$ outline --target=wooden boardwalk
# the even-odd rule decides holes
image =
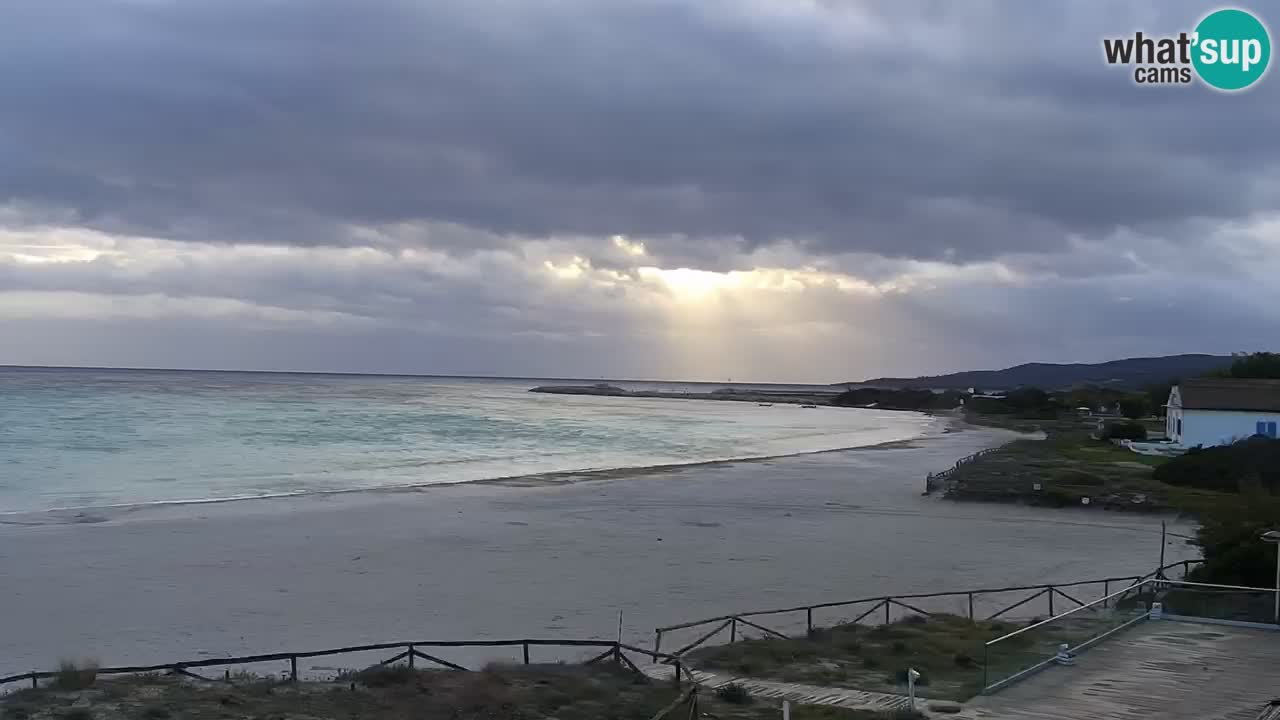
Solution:
[[[1280,632],[1206,624],[1162,620],[1147,622],[1104,642],[1080,656],[1073,667],[1053,667],[997,693],[969,701],[961,717],[985,720],[1078,720],[1092,718],[1123,720],[1254,720],[1272,698],[1280,697]]]
[[[756,699],[787,700],[799,704],[822,705],[877,711],[886,711],[905,707],[909,701],[905,696],[841,688],[817,686],[720,674],[694,669],[692,674],[701,686],[713,689],[732,683],[740,684]],[[671,665],[657,664],[640,668],[643,673],[653,678],[668,680],[673,677],[673,669]]]

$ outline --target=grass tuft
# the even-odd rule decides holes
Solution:
[[[96,661],[88,660],[78,662],[64,658],[60,663],[52,683],[53,687],[59,690],[81,690],[92,686],[97,677],[98,666]]]
[[[410,682],[416,674],[416,670],[410,668],[406,665],[374,665],[355,673],[353,680],[370,688],[385,688],[395,686],[404,685]]]
[[[716,689],[715,693],[717,698],[728,703],[738,705],[746,705],[754,701],[748,690],[742,685],[738,683],[730,683]]]

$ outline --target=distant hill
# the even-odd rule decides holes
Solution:
[[[1198,376],[1230,365],[1233,357],[1202,354],[1185,354],[1159,357],[1132,358],[1093,364],[1030,363],[999,370],[966,371],[944,375],[909,378],[878,378],[857,382],[840,384],[893,388],[963,389],[972,387],[984,390],[1007,389],[1025,386],[1054,390],[1089,384],[1124,389],[1138,389],[1150,384],[1165,382],[1172,379]]]

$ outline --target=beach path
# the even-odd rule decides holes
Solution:
[[[713,690],[732,683],[740,685],[755,699],[788,700],[798,704],[825,705],[873,711],[889,711],[908,706],[908,697],[900,695],[759,679],[714,673],[702,670],[691,670],[692,674],[701,686]],[[641,670],[645,675],[656,679],[669,680],[673,677],[673,666],[665,664],[642,665]],[[924,701],[918,701],[922,706]]]
[[[1253,720],[1270,700],[1278,696],[1274,670],[1280,663],[1280,637],[1272,630],[1170,621],[1147,622],[1082,654],[1072,667],[1053,667],[993,695],[979,697],[966,704],[965,718],[1006,720],[1061,720],[1069,718],[1125,718],[1158,717],[1170,720]]]

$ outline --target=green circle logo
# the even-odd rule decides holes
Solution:
[[[1222,9],[1207,15],[1196,27],[1192,62],[1200,78],[1214,88],[1225,91],[1235,91],[1245,89],[1259,80],[1268,68],[1270,53],[1270,40],[1266,27],[1253,15],[1240,9]]]

